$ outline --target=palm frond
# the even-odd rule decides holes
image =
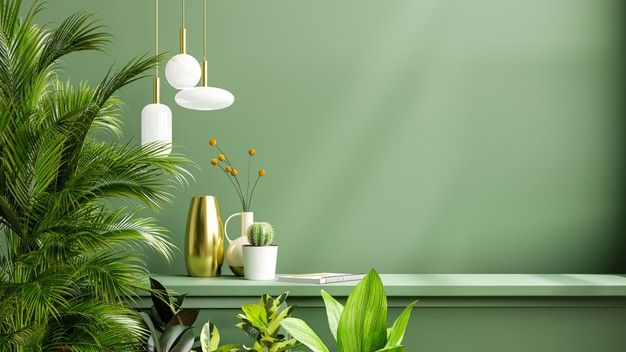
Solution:
[[[148,247],[167,259],[171,259],[173,247],[167,236],[167,230],[159,226],[153,218],[137,216],[145,206],[156,210],[172,199],[170,188],[184,183],[192,176],[184,169],[189,163],[180,155],[163,153],[169,146],[157,143],[141,146],[131,143],[123,144],[116,140],[99,141],[97,131],[112,132],[113,137],[121,137],[121,101],[114,95],[119,89],[143,77],[161,57],[137,57],[114,73],[111,69],[100,84],[93,88],[85,83],[74,84],[58,79],[59,60],[71,53],[89,50],[102,50],[109,37],[91,15],[82,13],[72,15],[55,28],[34,25],[35,16],[43,8],[37,0],[20,18],[21,0],[0,0],[0,228],[2,252],[0,258],[0,349],[10,351],[127,351],[135,348],[146,334],[138,314],[124,305],[136,298],[137,289],[146,289],[146,271],[142,250]],[[111,200],[130,201],[129,209],[115,208]]]

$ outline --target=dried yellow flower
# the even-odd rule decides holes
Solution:
[[[211,160],[211,164],[213,165],[217,165],[219,161],[217,161],[219,160],[214,158],[212,159]]]
[[[220,154],[219,153],[218,158],[220,161],[224,161],[225,160],[225,156],[224,154]]]
[[[248,154],[251,156],[255,155],[256,152],[254,148],[250,148],[252,149],[249,149]]]
[[[266,174],[266,173],[265,169],[259,169],[258,176],[261,177],[265,176]]]
[[[225,169],[225,170],[227,173],[231,173],[233,169],[232,166],[228,165],[227,165]]]
[[[237,177],[238,173],[238,170],[234,169],[231,171],[231,175],[235,177]]]
[[[213,146],[217,145],[217,140],[215,138],[211,138],[209,141],[209,145],[212,146]]]

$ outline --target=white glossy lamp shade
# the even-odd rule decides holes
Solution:
[[[142,111],[141,122],[141,144],[143,145],[155,142],[169,143],[170,147],[163,154],[171,154],[172,130],[172,113],[169,107],[163,104],[158,103],[154,103],[145,106]]]
[[[171,58],[166,64],[165,73],[166,78],[169,84],[176,89],[182,89],[194,87],[200,81],[201,75],[201,68],[199,62],[191,55],[181,53]]]
[[[208,87],[200,86],[202,87],[197,87],[185,89],[177,93],[175,97],[176,104],[189,109],[206,111],[223,109],[228,107],[233,104],[235,97],[228,91],[220,88],[212,87]]]

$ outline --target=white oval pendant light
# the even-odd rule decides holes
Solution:
[[[207,71],[206,49],[207,37],[207,0],[204,0],[204,30],[203,37],[204,41],[203,46],[203,58],[201,72],[202,86],[184,89],[176,94],[175,99],[176,103],[181,106],[189,109],[206,111],[223,109],[228,107],[234,103],[234,96],[226,90],[219,88],[208,86]]]
[[[160,103],[160,84],[158,62],[155,66],[155,76],[153,82],[153,103],[145,106],[142,111],[141,122],[141,145],[157,142],[163,143],[169,146],[161,153],[166,154],[171,153],[172,131],[172,112],[168,106]],[[155,49],[158,56],[158,0],[155,0]]]
[[[175,99],[177,104],[185,108],[196,110],[207,111],[223,109],[228,107],[234,103],[234,96],[226,90],[220,88],[203,86],[201,87],[196,87],[183,90],[176,94]]]
[[[185,16],[185,0],[181,0],[182,8],[182,23],[180,31],[180,53],[171,58],[166,64],[165,73],[166,78],[169,84],[176,89],[181,89],[190,88],[196,86],[200,80],[201,76],[201,67],[197,60],[192,56],[186,53],[186,39]]]

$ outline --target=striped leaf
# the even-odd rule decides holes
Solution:
[[[295,318],[286,318],[281,322],[281,326],[292,336],[303,344],[310,348],[314,352],[329,352],[328,348],[324,345],[322,341],[315,333],[303,320]]]
[[[349,297],[339,321],[337,336],[337,352],[364,352],[375,351],[384,347],[386,342],[386,336],[387,307],[386,294],[382,282],[376,271],[372,269],[362,281],[354,288]]]
[[[337,340],[337,331],[339,320],[344,308],[344,306],[333,298],[332,296],[325,291],[321,289],[321,294],[324,300],[327,316],[329,327],[334,338]]]

